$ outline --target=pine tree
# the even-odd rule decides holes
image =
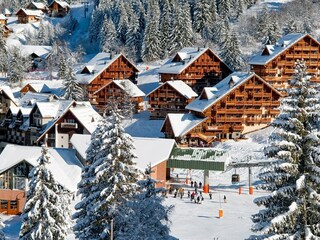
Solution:
[[[117,36],[114,23],[113,22],[111,19],[106,18],[104,21],[103,26],[101,29],[99,36],[100,42],[100,51],[105,52],[111,52],[117,49]]]
[[[151,168],[150,164],[146,170],[146,179],[138,181],[139,190],[132,200],[122,205],[115,219],[116,234],[115,238],[121,240],[132,239],[130,240],[149,239],[169,239],[169,235],[168,218],[173,209],[173,206],[164,206],[162,203],[164,199],[163,192],[164,194],[164,189],[159,188],[155,188],[156,181],[151,178]]]
[[[195,4],[194,13],[194,28],[196,32],[201,33],[202,33],[203,29],[207,26],[207,22],[210,18],[211,19],[210,4],[209,0],[200,0]]]
[[[60,79],[64,79],[66,78],[68,73],[67,66],[67,62],[66,58],[62,55],[60,57],[59,68],[58,72],[58,76]]]
[[[26,65],[31,62],[31,60],[22,56],[19,49],[18,48],[14,48],[10,50],[9,54],[8,73],[8,79],[11,86],[15,86],[20,83],[22,82],[24,74],[30,66]]]
[[[155,1],[150,1],[149,5],[149,9],[147,17],[147,22],[142,48],[142,57],[143,61],[148,62],[153,61],[159,59],[161,54],[160,41],[160,35],[158,27],[159,25],[159,7],[157,2]]]
[[[260,206],[263,205],[266,209],[261,210],[251,218],[255,224],[253,230],[263,232],[261,238],[269,237],[273,239],[318,239],[320,236],[320,227],[319,223],[320,215],[320,200],[319,195],[320,173],[319,144],[320,146],[319,131],[319,100],[316,95],[315,85],[310,82],[310,78],[306,74],[306,68],[305,61],[297,61],[296,63],[294,79],[290,82],[290,88],[287,89],[287,97],[282,100],[278,117],[270,124],[277,129],[270,136],[270,145],[265,148],[265,153],[267,157],[274,160],[274,163],[259,176],[264,183],[260,185],[261,188],[273,192],[269,195],[255,199],[255,203]]]
[[[218,11],[219,16],[223,19],[227,19],[229,20],[231,16],[231,7],[230,0],[219,0]]]
[[[229,36],[229,33],[224,40],[224,41],[221,48],[221,57],[227,65],[236,71],[241,70],[244,65],[243,58],[242,60],[238,37],[236,33],[232,32]]]
[[[0,28],[0,70],[2,73],[6,73],[8,69],[8,53],[7,48],[6,41],[4,37],[4,31],[5,31],[3,27],[1,25]]]
[[[83,90],[77,80],[73,71],[71,67],[67,66],[66,74],[64,82],[64,89],[65,91],[64,98],[68,100],[83,101],[84,97]]]
[[[29,185],[26,202],[22,216],[22,224],[20,232],[19,239],[49,240],[62,239],[66,239],[67,231],[69,224],[61,207],[61,206],[68,203],[62,201],[61,195],[61,187],[56,182],[50,170],[48,170],[47,165],[49,163],[50,159],[47,148],[43,147],[41,155],[38,160],[38,165],[34,167],[30,174],[31,178]]]
[[[133,147],[131,137],[125,133],[122,124],[123,117],[119,114],[119,110],[115,108],[110,111],[110,116],[102,122],[92,136],[92,141],[87,152],[88,165],[84,170],[82,174],[82,179],[79,185],[79,192],[83,194],[81,200],[76,206],[77,213],[74,216],[76,223],[74,230],[78,239],[109,239],[110,235],[110,225],[111,221],[115,216],[120,205],[131,199],[136,189],[136,184],[138,173],[133,161],[135,157],[132,151]]]
[[[139,60],[141,52],[142,38],[142,37],[139,31],[139,19],[138,17],[131,7],[129,7],[128,12],[129,21],[128,26],[126,40],[125,44],[128,54],[129,57],[131,57],[137,61]]]
[[[163,0],[159,2],[162,4],[161,14],[160,17],[159,30],[161,38],[160,39],[160,47],[162,50],[160,58],[167,58],[169,54],[168,55],[169,46],[173,44],[174,43],[170,43],[170,38],[171,34],[175,34],[169,30],[171,30],[171,23],[174,19],[171,16],[172,9],[170,9],[170,5],[168,0]]]
[[[119,39],[121,44],[125,44],[126,42],[127,35],[129,23],[128,22],[128,17],[127,12],[124,5],[124,2],[121,0],[119,4],[120,4],[119,11],[119,21],[117,27],[118,39]]]

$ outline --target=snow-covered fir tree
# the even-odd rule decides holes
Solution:
[[[211,19],[210,5],[210,1],[208,0],[198,0],[200,1],[196,1],[196,3],[194,7],[194,28],[196,32],[201,33],[202,33],[202,30],[207,26],[207,22],[210,18]]]
[[[319,126],[319,98],[316,96],[317,92],[306,73],[306,68],[305,61],[296,61],[295,74],[290,83],[290,88],[287,89],[287,96],[281,101],[280,112],[279,116],[270,124],[275,128],[274,132],[269,136],[270,144],[265,149],[266,156],[275,162],[263,172],[259,176],[263,183],[260,187],[271,192],[271,194],[261,197],[255,199],[255,204],[266,207],[252,216],[253,221],[255,224],[252,230],[261,231],[261,235],[254,239],[266,238],[271,239],[319,239],[320,235],[320,197],[319,193],[320,175],[320,160],[319,155],[320,151]]]
[[[168,52],[170,48],[170,44],[172,47],[172,43],[170,43],[170,38],[171,34],[175,34],[171,31],[171,26],[174,19],[171,16],[173,9],[170,8],[170,5],[169,0],[161,0],[160,2],[161,10],[160,21],[159,26],[160,36],[160,43],[161,53],[160,58],[164,58],[168,57],[169,53]]]
[[[64,89],[65,91],[64,98],[69,100],[82,101],[84,100],[84,95],[83,90],[77,80],[73,71],[71,67],[67,66],[66,75],[64,81]]]
[[[22,216],[22,224],[20,232],[19,239],[32,240],[47,240],[66,239],[68,229],[70,224],[61,206],[68,204],[61,196],[62,193],[61,186],[57,184],[51,172],[47,167],[47,165],[50,161],[50,157],[48,154],[48,150],[46,147],[42,147],[42,153],[38,160],[38,165],[34,167],[30,173],[31,179],[29,183],[29,188],[25,205]]]
[[[117,30],[118,38],[121,44],[124,45],[126,42],[127,35],[129,23],[127,11],[126,11],[123,0],[120,0],[119,7],[119,19],[117,27]],[[130,9],[130,6],[129,7]]]
[[[31,61],[32,60],[27,57],[22,56],[19,48],[14,47],[10,49],[8,56],[9,60],[8,67],[8,71],[7,75],[9,83],[11,86],[15,86],[22,83],[23,78],[25,73],[31,66]]]
[[[231,5],[230,0],[219,0],[218,8],[218,12],[219,16],[223,19],[230,19],[231,15]]]
[[[243,60],[241,56],[241,51],[240,49],[238,37],[236,33],[232,32],[233,33],[227,34],[221,47],[221,54],[220,54],[225,63],[234,70],[237,71],[241,70],[243,68],[244,64]]]
[[[8,69],[8,53],[7,48],[6,41],[3,35],[5,30],[1,25],[0,28],[0,72],[2,73],[6,73]]]
[[[121,123],[123,118],[120,114],[118,109],[115,107],[108,113],[110,114],[107,119],[102,120],[97,129],[92,136],[92,141],[87,151],[87,164],[82,173],[82,178],[78,187],[81,194],[81,200],[76,206],[77,211],[74,216],[76,223],[74,227],[74,231],[78,239],[110,239],[110,226],[111,220],[115,218],[120,205],[131,199],[136,190],[136,184],[138,176],[138,171],[133,160],[134,159],[132,139],[129,135],[125,133]]]
[[[104,21],[103,25],[99,34],[100,46],[100,51],[105,52],[111,52],[117,49],[117,36],[114,23],[113,22],[111,19],[106,18]]]
[[[157,1],[153,0],[149,2],[149,11],[147,17],[146,30],[145,30],[142,48],[142,57],[143,61],[149,62],[152,61],[159,59],[160,55],[161,55],[160,40],[160,35],[158,27],[159,27],[159,6]]]
[[[286,35],[290,33],[292,33],[303,32],[303,31],[299,26],[295,19],[291,19],[284,25],[283,30],[284,35]]]
[[[58,73],[58,77],[61,79],[65,79],[67,77],[68,71],[67,59],[62,55],[61,54],[60,59]]]
[[[173,211],[173,206],[165,206],[162,204],[164,200],[164,194],[165,189],[155,187],[156,182],[157,181],[151,178],[151,166],[149,165],[145,172],[146,176],[146,179],[138,181],[139,188],[133,199],[122,205],[115,219],[115,225],[116,231],[115,239],[124,240],[129,239],[133,240],[148,239],[161,239],[165,240],[170,238],[169,234],[170,230],[168,225],[169,221],[169,214]]]

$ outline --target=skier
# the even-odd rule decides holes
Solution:
[[[209,195],[211,201],[212,199],[212,194],[210,190]]]
[[[226,203],[227,202],[226,197],[226,195],[224,195],[224,196],[223,200],[224,198],[224,203]]]

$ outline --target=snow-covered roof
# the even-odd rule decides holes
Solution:
[[[198,95],[197,93],[193,91],[191,87],[184,82],[180,80],[175,80],[171,81],[167,81],[159,86],[151,92],[147,95],[149,95],[161,87],[166,84],[168,84],[183,96],[187,99],[190,99],[194,97],[197,97]]]
[[[20,11],[24,12],[27,16],[35,16],[39,17],[43,16],[43,12],[40,10],[33,10],[21,8],[16,14],[17,15]]]
[[[17,115],[20,109],[20,108],[15,106],[11,106],[9,109],[12,115],[15,116]]]
[[[29,117],[30,113],[32,109],[32,107],[30,106],[27,106],[23,107],[19,107],[19,111],[22,113],[23,117]]]
[[[192,114],[188,113],[183,114],[177,113],[168,113],[166,117],[163,123],[163,124],[168,120],[170,123],[175,137],[182,137],[188,133],[188,132],[207,119],[208,118],[199,118]],[[163,127],[162,125],[161,130]]]
[[[17,105],[17,100],[16,100],[10,87],[8,86],[0,86],[0,94],[4,94],[3,93],[16,105]]]
[[[143,170],[146,168],[150,162],[152,167],[164,161],[169,159],[170,154],[172,150],[175,145],[175,141],[173,139],[153,138],[147,138],[133,137],[133,143],[134,149],[133,151],[137,157],[134,161],[136,162],[138,167]],[[70,141],[74,147],[78,152],[85,160],[86,157],[86,151],[90,144],[91,140],[91,135],[72,134]]]
[[[158,69],[158,73],[159,73],[179,74],[183,71],[188,67],[197,59],[204,53],[209,50],[210,51],[222,62],[224,62],[209,48],[200,48],[190,47],[186,47],[182,49],[172,58]],[[174,58],[178,55],[179,56],[181,60],[176,62],[173,62]]]
[[[190,103],[184,108],[198,112],[204,112],[208,108],[220,100],[225,96],[231,92],[240,85],[244,83],[248,80],[254,76],[258,78],[267,85],[273,90],[277,92],[280,96],[281,94],[277,90],[264,80],[254,73],[250,72],[234,72],[222,80],[213,87],[205,87],[201,93],[199,97]]]
[[[56,96],[52,94],[40,93],[27,92],[24,96],[19,99],[19,105],[22,106],[29,105],[33,105],[37,102],[48,102],[52,100],[50,99],[57,99],[57,97]]]
[[[213,87],[205,87],[199,97],[190,103],[186,106],[186,109],[195,111],[200,112],[202,112],[211,106],[215,103],[234,89],[239,86],[239,85],[255,75],[254,73],[242,72],[234,72],[222,80],[217,84]],[[230,88],[230,81],[232,81],[233,82]],[[204,93],[206,96],[206,98],[203,98]]]
[[[66,100],[62,101],[44,102],[37,102],[36,104],[43,118],[54,118],[61,115],[65,110],[67,108],[68,108],[73,101],[69,100]]]
[[[275,58],[280,54],[289,48],[297,42],[307,36],[311,37],[310,36],[310,35],[302,33],[290,33],[281,38],[275,45],[267,45],[266,48],[268,54],[263,55],[259,55],[253,56],[249,62],[249,64],[254,65],[264,65],[266,64]]]
[[[92,133],[96,128],[98,124],[99,120],[101,120],[101,115],[96,112],[92,107],[92,105],[88,102],[82,102],[68,101],[69,103],[64,106],[64,110],[62,107],[59,113],[52,120],[48,122],[45,128],[41,133],[41,134],[37,140],[38,141],[40,141],[44,136],[56,123],[60,119],[70,110],[70,111],[89,133]]]
[[[45,4],[41,2],[30,2],[38,9],[46,9],[46,4]]]
[[[6,20],[7,19],[4,14],[0,14],[0,20]]]
[[[33,54],[34,54],[43,59],[46,59],[48,55],[52,52],[52,46],[48,46],[32,45],[20,45],[19,48],[23,56],[29,56]]]
[[[51,91],[51,89],[44,83],[30,83],[26,84],[24,87],[23,86],[21,90],[27,86],[29,85],[32,88],[38,93],[50,93]]]
[[[91,104],[88,102],[77,102],[77,104],[75,107],[71,107],[70,110],[70,111],[77,119],[88,131],[89,133],[93,133],[97,126],[99,121],[101,120],[102,116],[96,112],[97,111],[93,109]]]
[[[69,4],[67,2],[63,1],[60,1],[56,0],[52,2],[49,6],[50,8],[55,1],[58,5],[59,5],[64,8],[67,7],[69,7]]]
[[[5,8],[4,13],[4,14],[9,15],[11,15],[11,11],[9,9]]]
[[[76,73],[76,77],[79,83],[85,84],[89,84],[99,75],[120,57],[122,56],[125,57],[123,54],[118,54],[114,56],[110,53],[100,52],[91,59],[81,70]],[[91,73],[80,73],[85,69],[89,71]],[[138,71],[137,67],[127,59],[137,70],[138,73]]]
[[[77,185],[81,178],[81,171],[82,165],[78,159],[76,158],[74,150],[70,149],[54,148],[48,148],[48,153],[50,157],[50,162],[47,166],[52,173],[57,182],[63,186],[67,189],[73,192],[77,190]],[[33,146],[26,146],[12,145],[10,144],[5,147],[3,151],[0,155],[0,174],[4,172],[18,164],[23,161],[27,161],[31,165],[35,166],[38,164],[37,160],[41,155],[41,147]]]
[[[121,89],[125,92],[131,97],[144,97],[145,95],[145,93],[140,90],[137,85],[136,85],[129,80],[128,79],[125,79],[121,80],[115,80],[111,81],[96,91],[94,94],[96,94],[113,82]]]

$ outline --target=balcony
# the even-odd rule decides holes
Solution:
[[[262,110],[260,109],[247,109],[243,112],[246,114],[262,114]]]
[[[78,128],[78,124],[76,123],[61,123],[61,128],[73,129],[77,129]]]
[[[280,112],[280,110],[275,109],[271,109],[270,111],[269,109],[269,114],[272,115],[278,115]]]

